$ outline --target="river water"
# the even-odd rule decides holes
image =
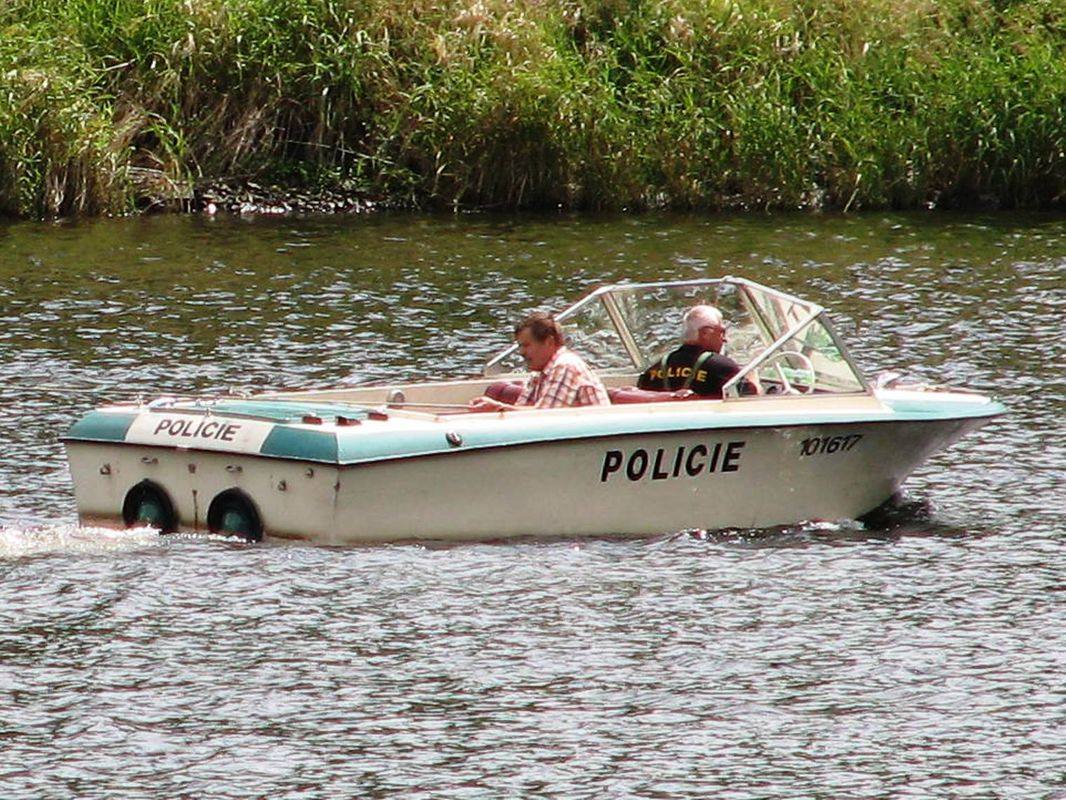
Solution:
[[[1066,218],[1035,215],[937,215],[854,216],[420,217],[382,215],[366,219],[257,219],[170,217],[0,227],[0,788],[2,798],[500,798],[682,798],[1066,798],[1066,585],[1063,537],[1066,491],[1062,422],[1066,352]],[[771,531],[671,532],[650,539],[332,548],[78,528],[59,435],[82,412],[108,399],[240,387],[296,388],[476,372],[517,316],[535,306],[557,307],[603,281],[723,275],[742,275],[826,304],[868,375],[889,369],[995,394],[1011,412],[921,467],[894,513],[876,524],[814,523]]]

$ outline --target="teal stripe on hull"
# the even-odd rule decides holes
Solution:
[[[1000,402],[990,400],[964,402],[960,401],[948,402],[937,399],[934,392],[927,398],[901,400],[895,399],[883,401],[895,412],[896,418],[910,420],[931,420],[960,418],[981,418],[997,416],[1006,413],[1006,409]]]
[[[562,418],[543,418],[533,421],[522,413],[509,415],[488,426],[482,416],[462,416],[419,430],[394,430],[388,422],[363,419],[363,425],[343,429],[317,430],[285,425],[283,419],[314,410],[329,422],[339,409],[337,405],[319,404],[258,403],[251,400],[228,403],[224,411],[217,404],[213,410],[219,416],[229,413],[279,419],[257,452],[252,455],[346,465],[455,452],[593,438],[698,431],[895,422],[925,422],[990,418],[1006,411],[1000,403],[986,400],[942,400],[932,393],[927,397],[886,400],[885,411],[774,414],[768,413],[717,414],[679,409],[677,414],[637,413],[615,416],[593,414]],[[137,414],[93,412],[75,424],[65,438],[69,440],[122,442]],[[462,441],[458,446],[449,442],[448,434],[457,434]],[[343,410],[359,411],[351,406]]]
[[[989,418],[1003,413],[1005,409],[999,402],[947,403],[908,401],[890,404],[892,410],[882,413],[839,412],[803,415],[753,414],[749,416],[717,415],[694,413],[675,416],[659,414],[612,418],[599,415],[561,420],[542,420],[535,428],[524,424],[520,414],[489,429],[464,427],[459,417],[454,427],[443,427],[438,431],[387,431],[357,436],[339,436],[338,461],[345,465],[460,450],[465,451],[481,448],[511,446],[590,438],[720,429],[788,427],[814,425],[928,421]],[[454,431],[462,435],[462,446],[456,447],[446,440],[447,431]]]
[[[124,441],[127,431],[137,417],[136,413],[125,414],[115,413],[106,413],[95,411],[88,414],[72,426],[65,438],[73,440],[100,441]]]

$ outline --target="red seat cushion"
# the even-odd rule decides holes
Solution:
[[[514,405],[521,394],[524,387],[524,382],[520,381],[499,381],[486,387],[484,394],[493,399],[507,404]]]
[[[664,391],[645,390],[634,387],[614,387],[606,389],[612,404],[656,403],[706,399],[711,399],[688,390]],[[486,387],[484,394],[497,401],[514,405],[521,394],[525,384],[521,381],[499,381]]]

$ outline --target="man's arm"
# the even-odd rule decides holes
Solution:
[[[502,411],[521,411],[536,408],[536,406],[522,405],[514,405],[502,402],[486,396],[482,396],[472,399],[468,404],[468,409],[473,412]]]

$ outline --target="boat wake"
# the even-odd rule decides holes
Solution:
[[[752,547],[801,547],[816,542],[830,542],[836,539],[854,539],[856,535],[869,537],[869,533],[860,522],[853,520],[824,521],[819,520],[787,525],[762,528],[729,528],[713,530],[698,529],[683,531],[673,537],[683,536],[702,542]]]
[[[809,520],[794,524],[764,528],[687,529],[652,537],[652,541],[661,543],[684,540],[745,547],[802,547],[816,544],[833,545],[896,540],[904,536],[933,535],[957,535],[968,533],[937,519],[931,502],[924,498],[913,498],[897,495],[877,509],[858,520]],[[102,554],[163,547],[182,539],[209,540],[247,545],[245,541],[228,536],[208,533],[177,533],[160,536],[158,530],[148,527],[121,530],[99,527],[81,527],[75,524],[20,523],[0,524],[0,560],[55,554]],[[411,538],[410,544],[429,549],[446,549],[471,543]],[[516,540],[544,544],[571,541],[571,536],[533,536]],[[486,539],[478,543],[515,544],[515,538]],[[604,534],[603,540],[614,540],[620,537]]]
[[[159,546],[161,541],[158,531],[150,528],[138,528],[126,530],[116,530],[104,528],[80,527],[74,524],[0,526],[0,559],[14,559],[32,556],[75,553],[92,554],[116,552]]]
[[[912,498],[898,492],[878,507],[860,518],[861,523],[868,529],[874,531],[889,531],[916,525],[928,526],[935,523],[933,503],[925,498]]]
[[[876,509],[858,519],[828,520],[807,520],[799,523],[765,528],[704,530],[700,529],[683,531],[675,536],[686,536],[701,541],[760,547],[799,547],[814,543],[837,544],[895,540],[907,535],[957,535],[961,533],[957,528],[936,520],[933,505],[928,499],[907,497],[900,494],[893,497]]]

